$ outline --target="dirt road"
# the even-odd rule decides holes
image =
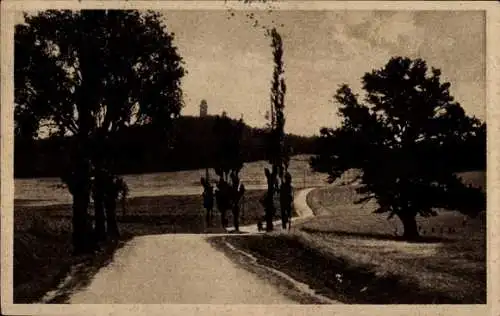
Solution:
[[[207,242],[208,235],[180,234],[158,235],[136,237],[116,252],[112,263],[98,272],[87,287],[71,295],[68,303],[79,304],[117,304],[121,303],[136,304],[152,303],[161,304],[169,303],[212,304],[291,304],[295,303],[286,293],[250,272],[237,265]],[[295,206],[300,216],[296,221],[312,215],[305,198],[310,189],[299,192],[296,197]],[[240,229],[248,233],[256,233],[256,227],[251,226]]]

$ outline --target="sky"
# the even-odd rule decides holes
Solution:
[[[284,57],[287,92],[285,100],[286,131],[302,135],[318,134],[321,126],[335,127],[340,121],[337,115],[337,104],[333,104],[333,95],[340,84],[347,83],[358,93],[362,93],[360,81],[364,73],[383,67],[391,56],[407,56],[413,58],[423,58],[429,66],[441,69],[443,79],[451,83],[451,93],[469,114],[484,120],[486,115],[485,76],[485,18],[483,12],[443,11],[253,11],[255,19],[246,17],[251,11],[234,11],[234,16],[225,11],[162,11],[168,29],[176,34],[174,41],[185,61],[188,73],[183,80],[186,106],[182,112],[186,115],[198,115],[200,100],[207,99],[209,114],[219,114],[224,110],[232,117],[239,118],[242,114],[248,125],[263,126],[266,122],[265,113],[270,107],[270,86],[273,67],[271,41],[260,26],[254,27],[255,20],[259,20],[259,25],[277,26],[284,42]]]
[[[413,58],[423,58],[429,66],[441,69],[442,79],[451,82],[451,93],[469,114],[484,120],[486,116],[486,62],[485,17],[483,12],[477,11],[237,11],[218,10],[204,11],[171,11],[161,11],[168,31],[175,33],[174,42],[185,62],[185,67],[188,73],[183,79],[182,85],[185,96],[183,115],[198,115],[201,99],[207,100],[209,114],[219,114],[225,110],[230,117],[238,118],[242,116],[247,124],[260,127],[266,125],[265,114],[270,107],[270,89],[273,64],[271,41],[261,26],[276,26],[283,38],[285,73],[287,91],[285,99],[286,131],[294,134],[309,135],[318,134],[321,127],[334,127],[340,123],[333,97],[338,86],[344,83],[349,84],[356,93],[362,94],[360,79],[366,72],[383,67],[392,56],[405,56]],[[254,20],[247,16],[250,12],[254,13]],[[255,19],[259,24],[254,27]]]

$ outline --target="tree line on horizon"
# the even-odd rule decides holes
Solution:
[[[128,174],[162,172],[208,168],[212,167],[217,157],[217,135],[212,132],[217,116],[196,117],[192,116],[181,116],[173,123],[171,137],[163,139],[156,137],[154,132],[147,125],[137,126],[132,126],[117,133],[111,143],[116,154],[114,163],[119,174]],[[69,167],[70,156],[67,149],[73,138],[54,135],[48,138],[38,139],[23,138],[15,134],[14,149],[14,178],[59,177],[65,168]],[[454,142],[440,148],[434,155],[450,155],[449,161],[455,171],[486,170],[486,124],[483,124],[478,135],[470,137],[462,142]],[[266,148],[266,138],[267,132],[265,128],[250,127],[244,123],[242,139],[242,158],[245,163],[267,159]],[[327,138],[319,136],[300,136],[292,134],[286,134],[287,142],[292,149],[292,154],[301,154],[314,155],[319,154],[322,148],[329,146]],[[320,134],[325,135],[328,130],[324,129]],[[198,148],[195,156],[192,148]],[[234,125],[237,120],[230,119]]]
[[[197,117],[193,116],[181,116],[172,123],[172,128],[168,137],[159,137],[149,125],[132,126],[122,130],[113,135],[108,145],[110,151],[114,151],[113,160],[114,168],[118,174],[128,174],[162,172],[210,168],[214,166],[219,158],[218,149],[219,135],[213,132],[218,116]],[[59,177],[64,170],[70,166],[70,156],[67,148],[74,138],[70,136],[54,136],[42,139],[24,139],[16,135],[14,146],[14,176],[18,178]],[[266,128],[251,127],[243,122],[241,150],[243,162],[266,160],[267,133]],[[287,142],[292,149],[294,154],[315,154],[318,136],[303,136],[287,134]],[[237,120],[228,118],[232,124],[237,124]]]

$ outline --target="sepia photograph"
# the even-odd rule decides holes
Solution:
[[[487,169],[487,10],[419,9],[362,7],[283,8],[278,1],[254,1],[214,1],[216,8],[171,6],[87,7],[11,7],[12,37],[11,50],[11,77],[8,105],[2,94],[2,126],[8,119],[10,146],[12,196],[1,196],[11,209],[1,220],[10,224],[12,251],[8,264],[2,251],[2,265],[11,264],[11,282],[12,304],[157,304],[360,305],[431,304],[486,305],[488,292]],[[2,164],[9,152],[2,146]],[[4,115],[7,106],[11,120]]]

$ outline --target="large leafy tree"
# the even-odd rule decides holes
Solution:
[[[363,88],[366,93],[363,101],[346,85],[342,85],[337,91],[335,99],[340,106],[339,113],[343,120],[339,129],[325,128],[321,129],[320,154],[311,160],[312,169],[329,173],[331,181],[338,177],[345,171],[352,168],[362,169],[361,184],[357,191],[365,196],[358,202],[376,199],[379,206],[375,213],[389,213],[389,217],[396,216],[403,222],[405,239],[414,239],[418,237],[416,215],[427,216],[437,215],[436,209],[441,208],[455,209],[468,213],[476,213],[485,208],[485,198],[482,190],[464,186],[455,174],[457,167],[452,150],[472,137],[485,136],[485,125],[475,118],[467,116],[460,104],[456,102],[449,92],[450,82],[441,83],[440,70],[432,68],[429,75],[428,68],[424,60],[394,57],[382,68],[365,74],[362,79]]]
[[[163,132],[169,127],[171,120],[179,115],[183,103],[180,81],[184,74],[183,63],[173,43],[173,34],[168,33],[160,15],[154,12],[141,12],[134,10],[85,10],[81,11],[49,10],[33,16],[25,15],[25,24],[16,25],[15,32],[15,134],[24,138],[35,138],[42,129],[53,135],[72,135],[71,147],[65,149],[72,153],[71,166],[68,173],[63,178],[73,196],[73,243],[76,252],[91,250],[88,210],[91,181],[91,170],[112,169],[113,150],[108,141],[111,135],[130,125],[147,123],[157,131]],[[97,230],[102,229],[102,223],[98,223]],[[96,212],[100,210],[100,206],[96,206]]]

